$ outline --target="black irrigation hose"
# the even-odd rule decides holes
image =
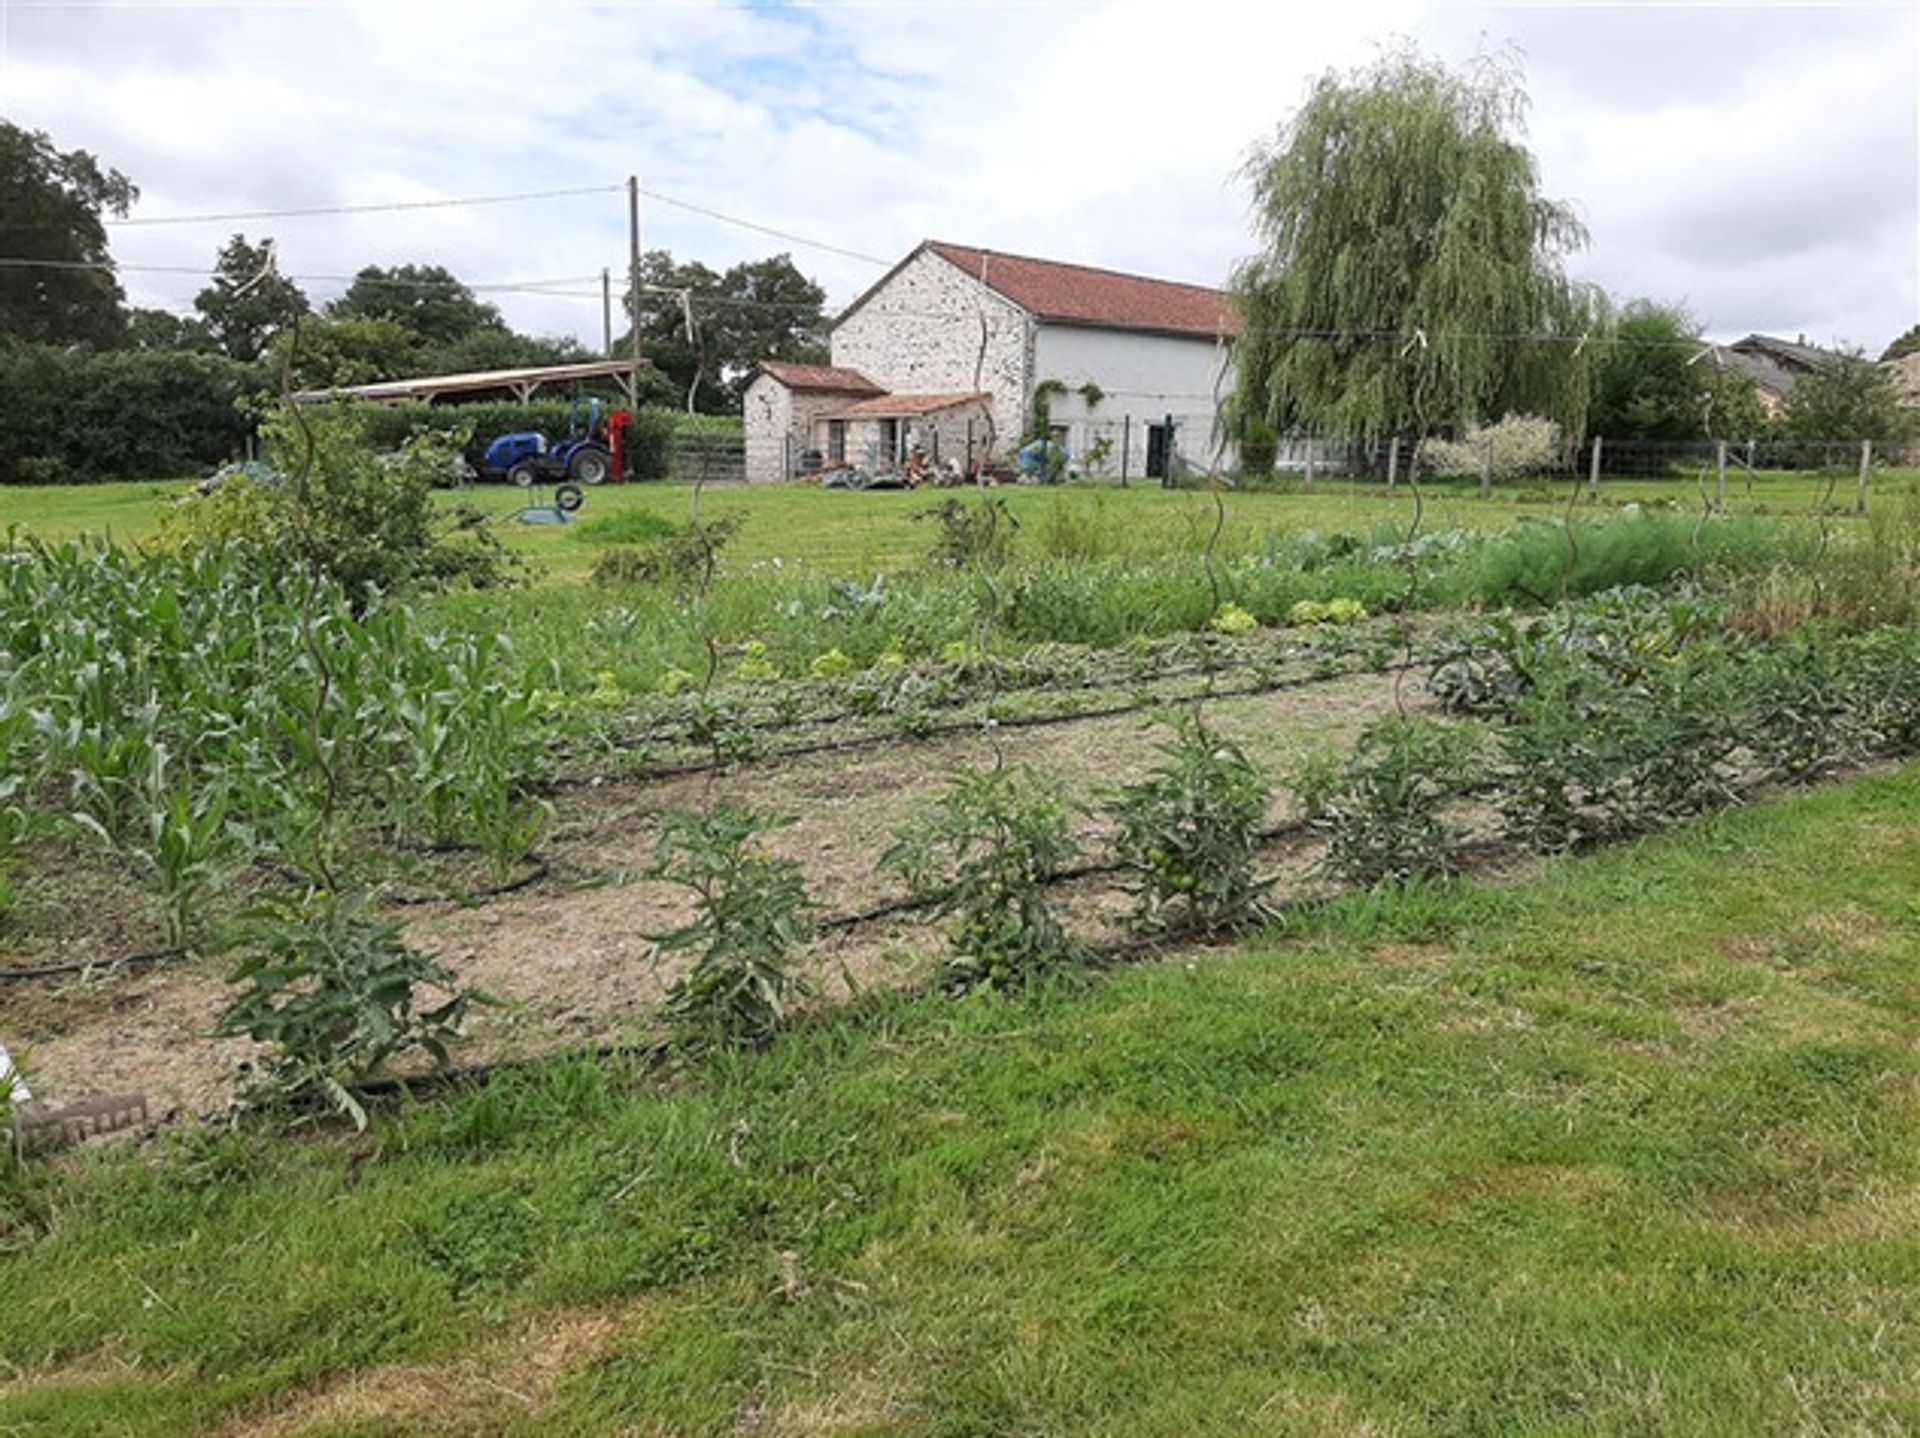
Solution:
[[[428,894],[392,893],[384,896],[384,903],[402,907],[417,907],[441,904],[464,904],[512,895],[541,883],[551,875],[551,863],[538,852],[530,852],[522,857],[532,865],[527,873],[506,881],[456,894]]]
[[[910,731],[887,731],[744,754],[731,758],[642,767],[630,774],[613,776],[612,782],[642,784],[709,773],[741,766],[852,751],[885,745],[978,734],[987,729],[1012,730],[1064,725],[1120,716],[1183,701],[1192,695],[1167,695],[1148,700],[1054,714],[1032,715],[997,719],[990,716],[944,723]],[[1298,676],[1211,694],[1211,698],[1223,700],[1257,697],[1373,674],[1401,674],[1427,661],[1418,660],[1377,669],[1367,665],[1351,665],[1333,673]],[[556,778],[543,787],[548,793],[609,782],[607,776]]]
[[[170,949],[110,958],[96,958],[29,967],[14,967],[0,966],[0,983],[60,977],[89,972],[115,970],[138,970],[152,967],[186,956],[184,949]]]

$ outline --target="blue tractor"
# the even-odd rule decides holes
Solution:
[[[570,412],[566,437],[550,442],[544,434],[532,431],[503,434],[488,444],[479,467],[488,477],[501,477],[525,489],[542,480],[569,480],[588,485],[604,482],[612,471],[612,459],[598,399],[576,400]]]

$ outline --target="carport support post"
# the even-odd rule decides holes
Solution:
[[[1724,512],[1726,496],[1726,471],[1728,446],[1726,440],[1718,440],[1716,444],[1715,462],[1716,466],[1716,499],[1715,506],[1718,511]]]
[[[1588,485],[1590,502],[1598,503],[1600,496],[1600,484],[1604,441],[1603,437],[1596,435],[1593,439],[1590,456],[1589,484]]]
[[[1400,440],[1397,435],[1391,438],[1388,454],[1387,477],[1387,489],[1389,493],[1393,491],[1397,481],[1400,449]]]
[[[1860,517],[1866,514],[1869,480],[1872,464],[1872,440],[1861,440],[1859,465],[1854,513]]]

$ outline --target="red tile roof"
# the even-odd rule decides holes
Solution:
[[[937,394],[889,394],[859,401],[833,413],[829,418],[877,418],[900,417],[936,412],[968,403],[990,400],[991,396],[982,392]]]
[[[863,395],[885,394],[884,388],[852,368],[802,364],[767,360],[759,362],[757,367],[792,390]]]
[[[1159,280],[1107,270],[994,252],[930,240],[924,246],[978,279],[984,273],[986,285],[1039,318],[1098,326],[1189,334],[1208,338],[1239,333],[1239,323],[1229,296],[1221,290],[1195,285]]]

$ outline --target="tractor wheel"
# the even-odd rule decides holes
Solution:
[[[608,477],[610,466],[608,454],[596,448],[581,448],[574,453],[569,464],[569,474],[572,479],[582,484],[593,485],[601,483]]]
[[[532,461],[524,460],[515,464],[508,469],[506,477],[510,483],[519,488],[531,488],[536,482],[539,476],[538,466]]]

